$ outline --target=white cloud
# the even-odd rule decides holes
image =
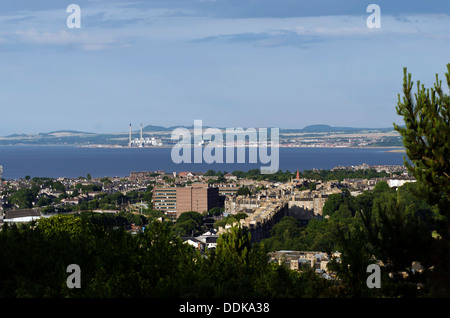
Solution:
[[[81,29],[67,30],[62,30],[54,32],[43,31],[39,31],[35,29],[30,29],[26,30],[21,30],[14,32],[20,39],[23,42],[41,45],[78,45],[87,50],[95,50],[108,49],[127,46],[119,37],[114,36],[114,34],[110,32],[100,31],[93,32],[81,31]]]
[[[382,17],[382,27],[378,29],[372,29],[367,27],[365,16],[324,16],[318,17],[275,19],[270,18],[226,20],[221,19],[203,20],[201,31],[198,31],[196,41],[211,41],[218,40],[233,43],[239,42],[259,45],[266,40],[274,46],[287,45],[297,45],[303,42],[321,42],[334,39],[356,39],[377,37],[379,39],[402,36],[411,36],[419,38],[439,38],[444,39],[448,38],[448,29],[450,29],[450,17],[439,15],[410,16],[403,19],[387,15]],[[190,33],[192,27],[187,24],[184,35],[195,37],[194,30]],[[198,20],[195,27],[199,28]]]
[[[39,17],[29,18],[31,13],[25,12],[21,15],[0,18],[0,36],[2,45],[7,45],[11,38],[25,44],[52,45],[77,45],[86,50],[99,50],[130,46],[130,40],[172,43],[180,43],[203,40],[223,40],[230,43],[246,43],[267,46],[296,45],[313,40],[315,42],[342,37],[348,38],[371,37],[369,36],[408,34],[422,37],[447,39],[450,26],[450,19],[448,15],[417,15],[400,18],[382,14],[382,29],[369,29],[366,24],[367,15],[353,16],[330,16],[275,18],[238,18],[234,19],[203,17],[196,16],[192,10],[141,8],[128,7],[113,3],[104,7],[94,7],[82,8],[82,28],[78,30],[65,29],[65,20],[68,14],[63,10],[40,11]],[[12,19],[17,22],[12,24],[6,22]]]

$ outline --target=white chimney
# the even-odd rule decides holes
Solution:
[[[130,122],[129,127],[129,147],[131,147],[132,143],[132,135],[131,137],[132,133],[132,127]]]

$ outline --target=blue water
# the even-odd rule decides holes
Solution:
[[[81,176],[85,177],[89,172],[92,177],[116,176],[121,177],[128,176],[131,171],[151,171],[162,170],[168,172],[177,172],[184,171],[205,172],[210,169],[231,172],[238,170],[246,171],[250,169],[258,169],[269,164],[231,163],[216,164],[198,163],[188,163],[175,164],[171,158],[171,148],[137,148],[133,149],[121,148],[81,148],[70,146],[0,146],[0,165],[4,167],[3,178],[8,179],[19,179],[28,175],[32,177],[49,177],[56,178],[60,177],[75,178]],[[386,152],[386,149],[316,148],[280,148],[279,163],[279,169],[292,171],[317,168],[322,169],[329,169],[339,165],[356,165],[364,163],[371,165],[403,165],[403,153]]]

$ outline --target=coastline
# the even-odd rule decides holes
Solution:
[[[95,145],[89,145],[67,144],[11,144],[7,145],[0,145],[0,147],[26,146],[37,147],[47,146],[48,147],[65,147],[88,148],[118,149],[140,149],[173,148],[174,145],[157,146],[141,147],[133,147],[117,145],[103,145],[99,144]],[[327,148],[332,149],[336,148],[343,149],[390,149],[384,152],[402,153],[406,153],[406,150],[404,148],[393,146],[363,146],[359,147],[351,146],[305,146],[283,145],[272,146],[274,147],[283,148],[321,148],[325,149]],[[244,146],[238,145],[231,146],[236,148],[241,147],[251,148],[256,146],[252,146],[246,145]],[[224,145],[223,148],[228,148],[230,146]],[[195,145],[191,145],[191,147],[196,147]]]
[[[403,149],[396,149],[388,150],[385,152],[400,153],[405,153],[406,155],[406,151],[403,147]]]

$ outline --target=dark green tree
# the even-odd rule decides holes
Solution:
[[[372,294],[372,290],[367,288],[366,281],[368,275],[366,270],[368,265],[374,263],[367,245],[367,237],[365,231],[358,227],[350,226],[346,226],[339,223],[333,230],[337,243],[337,248],[342,254],[340,261],[333,259],[330,263],[328,267],[337,273],[337,277],[345,287],[344,296],[357,298],[362,297],[370,297]]]
[[[25,188],[21,188],[16,192],[9,197],[9,202],[12,204],[16,205],[21,209],[23,209],[32,208],[35,197],[36,194],[30,189]]]
[[[346,216],[349,212],[351,216],[354,216],[358,208],[358,204],[357,200],[353,197],[348,189],[342,189],[341,193],[335,193],[330,195],[324,205],[323,210],[323,216],[329,215],[331,218],[343,205],[346,207],[343,207],[340,214],[346,214]]]
[[[226,232],[220,235],[217,241],[217,246],[214,252],[210,256],[210,261],[209,270],[211,278],[217,286],[216,292],[218,297],[235,297],[262,296],[258,293],[264,293],[264,278],[267,274],[268,262],[268,256],[263,246],[257,245],[252,245],[250,232],[247,229],[240,226],[233,226]]]
[[[36,204],[36,206],[41,207],[46,206],[52,203],[52,200],[49,198],[45,196],[41,196],[38,200]]]
[[[398,273],[404,272],[408,273],[409,277],[413,277],[412,267],[412,263],[416,261],[419,262],[427,269],[430,265],[430,247],[433,243],[430,229],[427,223],[432,213],[431,208],[427,211],[421,210],[418,200],[411,201],[409,196],[404,193],[409,190],[402,187],[395,193],[385,192],[377,197],[374,201],[372,210],[364,209],[360,215],[367,236],[368,248],[378,260],[382,261],[384,265],[383,270],[390,273],[395,276],[397,281],[404,283],[408,283],[408,279],[402,279]],[[397,291],[404,295],[411,295],[410,291]],[[416,286],[411,284],[410,289],[417,290]],[[424,282],[421,276],[422,280],[417,282]]]
[[[251,192],[248,187],[244,186],[241,187],[237,190],[236,195],[250,195],[251,193]]]
[[[177,232],[180,236],[189,236],[197,234],[202,231],[203,219],[203,215],[195,211],[187,211],[189,212],[184,212],[180,214],[180,215],[177,219],[175,227]]]
[[[60,191],[65,193],[66,191],[65,187],[61,182],[57,181],[58,182],[53,182],[51,186],[52,186],[52,189],[56,191]]]
[[[436,82],[433,88],[426,88],[417,81],[417,93],[412,94],[413,83],[410,75],[404,67],[403,92],[403,98],[399,100],[396,108],[398,115],[403,116],[404,127],[394,124],[394,128],[402,135],[407,157],[411,162],[405,159],[405,165],[418,181],[420,186],[419,193],[425,194],[430,203],[439,203],[443,214],[448,218],[450,214],[449,203],[450,195],[450,96],[442,91],[442,83],[436,73]],[[447,84],[450,89],[450,62],[447,66],[448,72],[446,74]]]
[[[440,215],[437,231],[440,238],[432,246],[435,258],[434,281],[434,287],[433,294],[441,296],[450,296],[450,271],[448,267],[450,251],[450,120],[450,95],[443,93],[442,83],[436,73],[436,82],[432,88],[426,88],[417,81],[417,91],[414,95],[412,91],[414,85],[411,78],[411,74],[407,73],[407,68],[404,68],[403,85],[403,98],[399,97],[396,108],[397,114],[403,117],[404,127],[394,124],[394,128],[401,134],[409,161],[405,159],[405,165],[417,180],[418,188],[417,195],[426,198],[430,204],[438,204]],[[450,62],[445,75],[448,87],[450,88]]]

